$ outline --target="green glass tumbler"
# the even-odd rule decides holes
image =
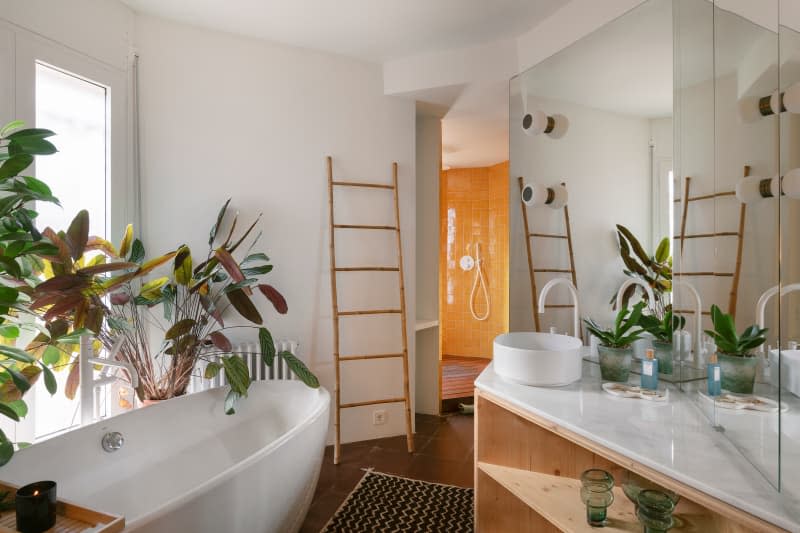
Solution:
[[[588,524],[594,527],[604,527],[607,523],[607,509],[614,500],[613,492],[614,480],[613,476],[609,473],[600,469],[591,469],[584,471],[581,475],[581,480],[582,484],[581,493],[582,500],[586,506]]]
[[[672,516],[675,506],[673,499],[666,493],[658,490],[644,490],[639,493],[637,500],[638,506],[636,513],[638,518],[644,527],[644,533],[664,533],[674,526],[674,520]]]

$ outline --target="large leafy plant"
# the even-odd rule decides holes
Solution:
[[[643,332],[639,325],[645,303],[639,302],[630,311],[626,306],[618,312],[613,327],[606,329],[599,325],[591,319],[585,319],[584,322],[588,331],[600,340],[601,345],[611,348],[628,348],[634,342],[640,339]]]
[[[251,252],[261,234],[251,239],[241,261],[235,258],[258,224],[258,218],[236,239],[237,218],[233,220],[226,236],[220,233],[226,219],[229,199],[220,211],[209,235],[207,254],[202,261],[196,263],[188,246],[182,245],[172,252],[146,261],[144,245],[133,237],[133,227],[128,227],[119,247],[97,238],[79,238],[85,248],[100,251],[105,259],[88,267],[76,248],[71,266],[62,253],[62,264],[68,267],[37,288],[37,294],[44,304],[53,304],[46,314],[49,319],[68,319],[75,331],[84,328],[94,333],[109,351],[122,338],[116,358],[132,364],[140,377],[136,392],[140,400],[163,400],[183,394],[200,366],[204,366],[204,376],[211,379],[224,368],[230,387],[225,404],[226,413],[233,414],[237,400],[246,395],[251,381],[248,366],[234,351],[227,331],[239,328],[256,328],[263,361],[271,367],[277,354],[272,337],[251,297],[256,290],[269,300],[279,313],[286,313],[289,307],[279,291],[261,279],[273,269],[266,254]],[[319,387],[318,380],[299,359],[289,352],[280,354],[297,376],[309,386]],[[224,315],[230,307],[249,322],[249,326],[225,326]],[[172,266],[167,274],[149,279],[145,278],[162,265]],[[150,342],[151,324],[161,331],[156,349]]]
[[[656,302],[648,302],[656,317],[663,318],[668,309],[667,296],[672,290],[672,258],[670,254],[670,243],[668,238],[662,239],[653,255],[647,253],[639,241],[628,228],[622,225],[616,224],[620,252],[620,256],[625,266],[624,273],[628,276],[640,279],[650,286],[654,294]],[[623,305],[628,306],[629,301],[637,291],[641,291],[641,297],[647,300],[648,296],[639,285],[630,285],[623,295]],[[616,292],[611,301],[612,305],[615,305],[616,297]]]
[[[648,315],[642,314],[639,321],[639,326],[646,332],[652,335],[655,340],[666,343],[672,343],[673,335],[674,332],[682,329],[685,325],[685,318],[678,315],[674,315],[671,309],[666,311],[663,320],[653,315]]]
[[[722,312],[718,306],[712,304],[711,311],[711,317],[714,330],[704,330],[714,341],[719,351],[727,355],[743,357],[751,357],[754,349],[762,345],[766,340],[767,328],[761,329],[756,325],[749,326],[738,336],[732,315]]]
[[[46,389],[53,395],[56,390],[56,380],[45,362],[13,345],[20,333],[19,316],[26,313],[32,289],[40,263],[39,256],[55,253],[55,247],[38,232],[34,224],[37,213],[29,207],[33,201],[58,203],[47,185],[36,178],[22,174],[34,162],[34,156],[54,154],[57,150],[48,138],[54,135],[53,131],[42,129],[25,129],[22,122],[17,121],[0,128],[0,220],[0,338],[0,414],[16,421],[27,414],[28,409],[22,397],[43,374]],[[0,466],[9,461],[14,451],[14,446],[0,430]]]

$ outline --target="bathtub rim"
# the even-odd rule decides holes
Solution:
[[[317,391],[318,395],[315,399],[317,406],[308,416],[301,420],[288,431],[243,460],[238,462],[194,487],[190,490],[164,502],[147,513],[134,520],[125,517],[126,529],[143,526],[167,514],[172,510],[191,500],[196,494],[208,491],[244,469],[249,467],[311,425],[324,415],[329,417],[330,399],[330,394],[325,387],[308,390]],[[197,394],[209,393],[220,390],[218,388],[182,396],[176,400],[188,399]],[[267,386],[275,383],[271,381],[264,381],[262,382],[254,382],[253,385],[260,385]],[[302,382],[292,381],[299,385],[306,387]],[[149,406],[153,408],[158,406]]]

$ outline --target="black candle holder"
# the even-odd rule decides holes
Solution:
[[[16,511],[16,529],[22,533],[41,533],[53,527],[56,521],[56,508],[57,502],[56,485],[55,481],[39,481],[22,487],[17,490],[15,503]]]

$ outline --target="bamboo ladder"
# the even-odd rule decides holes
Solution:
[[[535,276],[536,273],[570,273],[573,285],[577,288],[577,282],[574,257],[570,219],[568,206],[564,205],[563,210],[566,230],[564,235],[558,234],[535,233],[530,231],[527,211],[527,207],[522,199],[522,193],[524,186],[523,177],[519,176],[518,180],[520,195],[520,203],[522,212],[527,256],[530,280],[532,308],[535,330],[540,332],[540,319],[537,311],[538,295]],[[531,238],[565,239],[567,241],[569,256],[569,269],[547,268],[535,268],[533,262],[533,254],[531,242]],[[573,304],[546,304],[544,308],[574,308]]]
[[[392,185],[344,181],[335,181],[333,177],[333,164],[331,156],[326,156],[329,200],[330,252],[330,266],[334,347],[335,377],[335,437],[334,464],[338,464],[340,459],[341,437],[340,415],[342,409],[372,405],[403,402],[405,406],[405,421],[408,453],[414,452],[414,444],[411,420],[410,404],[406,309],[404,286],[402,245],[400,226],[398,183],[398,166],[396,162],[392,163]],[[341,403],[341,363],[390,358],[401,358],[403,363],[403,397],[346,403]],[[401,318],[402,353],[346,355],[340,355],[340,335],[339,318],[344,317],[378,315],[399,314]],[[340,272],[398,272],[400,302],[399,309],[352,310],[339,311],[336,275]],[[338,229],[391,231],[396,235],[398,267],[378,266],[336,267],[335,236]],[[351,224],[337,224],[334,220],[334,187],[355,187],[392,190],[394,198],[395,226]]]
[[[691,176],[685,178],[683,199],[675,199],[675,203],[683,202],[681,219],[680,234],[674,238],[679,239],[681,253],[683,253],[685,241],[689,239],[697,239],[721,237],[737,237],[737,250],[734,268],[732,272],[699,271],[695,272],[681,272],[674,274],[679,277],[702,277],[706,276],[725,277],[730,277],[732,281],[729,296],[728,311],[735,319],[737,308],[739,281],[740,283],[746,213],[746,204],[741,202],[738,226],[738,231],[725,231],[710,233],[687,234],[686,229],[689,203],[699,201],[723,197],[735,197],[735,191],[727,191],[692,197],[690,195]],[[743,173],[745,177],[749,176],[751,168],[746,165]],[[691,310],[679,309],[675,313],[691,313]],[[709,311],[703,311],[703,315],[710,315]]]

